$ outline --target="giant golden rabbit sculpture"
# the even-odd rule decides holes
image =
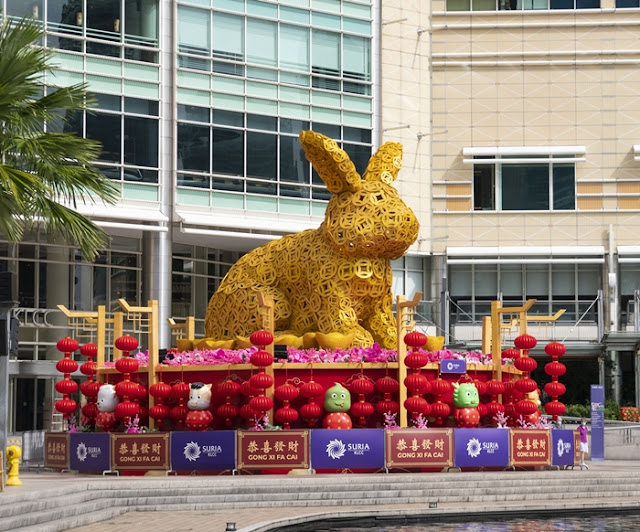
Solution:
[[[208,338],[227,339],[249,335],[259,328],[257,291],[273,297],[276,334],[293,334],[299,336],[309,332],[353,334],[352,346],[370,346],[374,341],[387,348],[396,347],[396,327],[392,309],[392,272],[389,260],[400,258],[417,237],[419,225],[414,213],[400,198],[392,184],[402,165],[402,145],[389,142],[384,144],[370,160],[361,178],[350,158],[333,140],[312,131],[301,131],[300,141],[306,155],[332,195],[327,208],[324,222],[318,228],[290,235],[264,245],[246,254],[231,268],[210,300],[205,319],[205,331]]]

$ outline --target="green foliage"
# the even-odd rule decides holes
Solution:
[[[86,86],[81,84],[68,87],[43,89],[43,76],[52,70],[51,52],[37,45],[43,37],[42,25],[36,20],[24,19],[16,23],[5,17],[0,23],[0,154],[0,233],[13,242],[20,242],[26,230],[40,224],[52,239],[62,237],[65,241],[79,246],[85,258],[92,261],[105,246],[108,235],[87,218],[76,212],[77,201],[94,203],[97,198],[106,203],[116,203],[118,196],[118,190],[109,179],[92,167],[101,149],[100,143],[63,131],[74,113],[87,108]],[[56,124],[55,128],[46,128],[46,124]]]
[[[590,418],[591,414],[589,402],[584,404],[569,404],[564,415],[568,417],[586,418]],[[620,420],[621,418],[619,405],[616,401],[610,400],[605,400],[605,419],[614,420]]]

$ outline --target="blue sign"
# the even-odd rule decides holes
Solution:
[[[70,434],[70,457],[69,466],[71,470],[97,472],[109,471],[111,469],[110,464],[110,433],[100,433],[76,432]]]
[[[311,467],[317,469],[332,469],[385,468],[384,438],[384,429],[364,429],[342,430],[316,429],[311,431]]]
[[[193,470],[235,470],[236,459],[235,431],[196,431],[192,432],[172,432],[170,444],[171,454],[171,469],[178,471]]]
[[[591,460],[596,461],[604,460],[604,407],[605,403],[604,394],[604,387],[601,385],[591,385]]]
[[[509,466],[509,430],[505,429],[495,429],[483,428],[481,429],[454,429],[454,442],[455,450],[454,465],[458,467],[505,467]]]
[[[462,374],[466,373],[466,360],[460,359],[448,359],[446,360],[441,360],[440,365],[440,372],[447,374]]]
[[[556,466],[570,466],[574,465],[574,458],[575,454],[574,443],[574,431],[562,429],[555,429],[551,431],[552,452],[551,461],[551,465]]]

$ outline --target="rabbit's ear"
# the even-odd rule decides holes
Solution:
[[[310,161],[330,192],[335,195],[346,190],[354,192],[361,187],[361,177],[357,172],[355,166],[345,151],[340,148],[335,141],[319,133],[311,131],[301,131],[299,136],[300,142],[305,152],[306,158]]]
[[[374,156],[372,156],[363,175],[363,180],[370,181],[380,181],[389,184],[396,180],[398,173],[402,166],[402,157],[403,149],[401,144],[392,142],[387,142],[380,147]]]

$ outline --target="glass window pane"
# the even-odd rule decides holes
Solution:
[[[264,130],[269,131],[277,131],[277,118],[261,115],[247,114],[247,128]]]
[[[500,265],[500,290],[504,297],[514,297],[522,295],[522,268],[518,265]]]
[[[209,55],[210,48],[210,20],[209,11],[205,10],[181,6],[178,6],[178,51],[204,55]]]
[[[496,0],[473,0],[473,11],[496,11]]]
[[[309,71],[309,29],[284,24],[280,24],[280,56],[279,54],[280,67],[288,69],[301,70],[307,72]]]
[[[82,3],[75,0],[49,0],[47,4],[47,27],[54,31],[66,33],[75,33],[80,34],[82,31],[83,20]],[[21,3],[24,7],[24,2]]]
[[[346,78],[359,80],[370,81],[371,77],[370,72],[371,64],[370,39],[363,37],[344,35],[343,38],[343,67],[342,65],[343,74]]]
[[[149,115],[150,116],[159,116],[159,105],[157,101],[153,101],[135,98],[125,98],[124,105],[124,109],[126,113]]]
[[[210,130],[208,126],[201,126],[189,124],[179,123],[177,129],[177,138],[178,166],[178,170],[186,170],[210,172]]]
[[[97,99],[97,108],[105,110],[117,111],[121,110],[121,96],[96,93],[91,94]]]
[[[303,121],[299,120],[284,118],[280,118],[280,131],[284,133],[293,133],[298,134],[302,130],[309,130],[309,121]]]
[[[125,1],[125,18],[124,23],[125,37],[125,41],[134,44],[149,45],[154,47],[158,45],[158,0],[140,0],[135,2]]]
[[[244,61],[244,18],[239,16],[215,12],[213,14],[213,56],[219,58],[238,61]]]
[[[363,129],[348,127],[343,127],[343,136],[344,140],[348,141],[352,141],[366,143],[371,143],[371,130],[367,130]]]
[[[213,109],[213,123],[217,124],[233,126],[240,127],[244,127],[244,114],[236,112],[223,110]]]
[[[34,0],[27,2],[24,0],[7,0],[6,13],[9,16],[13,16],[18,18],[29,17],[39,20],[43,17],[44,13],[42,0]]]
[[[525,266],[526,270],[526,299],[534,298],[539,299],[547,299],[549,290],[548,283],[548,278],[549,274],[548,269],[548,265],[541,265],[531,264]]]
[[[247,177],[255,177],[275,180],[277,173],[276,169],[277,147],[277,136],[263,133],[258,133],[249,131],[247,134]]]
[[[184,105],[180,104],[178,107],[178,120],[188,120],[192,121],[208,123],[209,121],[209,109],[207,108],[189,105]]]
[[[474,269],[474,278],[475,296],[480,298],[487,297],[495,298],[497,294],[497,267],[493,265],[476,265]]]
[[[423,279],[423,271],[408,271],[406,275],[406,287],[405,294],[408,299],[412,298],[415,293],[420,292],[425,293]]]
[[[465,297],[470,298],[472,294],[472,276],[471,267],[467,265],[462,266],[451,266],[449,274],[449,289],[451,297]]]
[[[447,11],[470,11],[470,4],[471,0],[447,0],[446,7]]]
[[[474,164],[473,169],[474,191],[474,210],[494,210],[495,178],[495,165],[487,164]]]
[[[312,53],[312,68],[313,72],[338,76],[340,71],[340,38],[339,34],[317,30],[313,30]]]
[[[87,133],[87,138],[96,140],[102,143],[102,151],[97,159],[101,160],[117,162],[121,162],[121,119],[120,115],[110,115],[99,113],[88,113],[86,121]]]
[[[121,23],[120,0],[92,0],[87,2],[87,15],[86,19],[87,31],[88,36],[113,40],[120,40],[120,29]]]
[[[355,166],[357,171],[362,174],[365,170],[371,157],[371,146],[356,145],[344,143],[343,148],[346,152]]]
[[[567,165],[553,165],[553,206],[554,210],[575,210],[575,168],[573,164]]]
[[[215,173],[239,176],[244,175],[244,137],[242,131],[223,128],[213,127],[213,172]]]
[[[306,159],[302,148],[297,137],[280,136],[280,181],[309,184],[309,163]]]
[[[589,296],[594,297],[602,287],[602,275],[600,267],[598,265],[590,264],[578,264],[578,296]],[[634,279],[635,286],[640,290],[640,276],[636,276]],[[638,268],[638,265],[629,265],[630,266]],[[627,265],[620,265],[621,267]]]
[[[549,210],[549,165],[526,165],[516,164],[514,165],[501,165],[502,206],[502,210]]]
[[[158,120],[149,118],[125,117],[124,122],[125,153],[124,162],[141,166],[158,167],[158,144],[159,140],[158,131]]]
[[[552,295],[553,299],[564,298],[568,297],[572,298],[575,294],[575,267],[572,265],[552,265]]]
[[[253,19],[248,19],[247,24],[247,61],[255,64],[274,66],[276,65],[277,51],[277,26],[275,22],[264,21]]]

